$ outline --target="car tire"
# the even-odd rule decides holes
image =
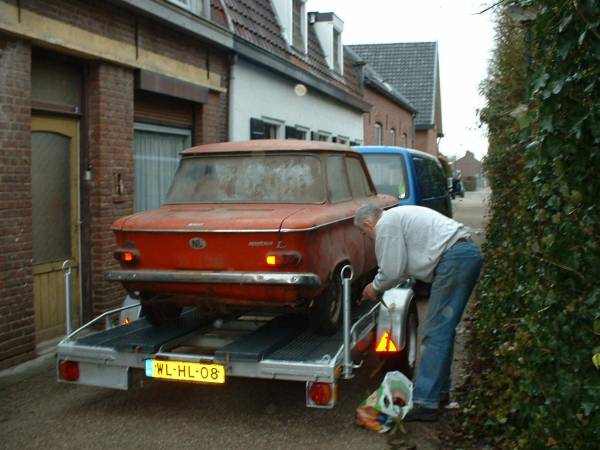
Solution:
[[[172,301],[154,298],[152,299],[142,299],[141,303],[142,307],[141,313],[152,326],[160,326],[174,321],[181,316],[182,306]]]
[[[339,272],[336,272],[329,284],[323,292],[313,303],[309,310],[309,322],[311,330],[317,334],[322,335],[331,335],[336,333],[340,326],[343,311],[343,291],[341,283],[341,278]]]
[[[418,314],[415,300],[410,306],[405,325],[406,329],[406,342],[402,351],[396,354],[390,354],[383,356],[384,360],[383,368],[386,372],[391,371],[399,371],[406,375],[409,379],[413,378],[415,370],[417,356],[418,336]]]

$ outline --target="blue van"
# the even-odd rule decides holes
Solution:
[[[362,154],[367,164],[372,179],[378,192],[398,196],[400,205],[419,205],[431,208],[447,216],[452,218],[452,205],[446,179],[439,161],[430,154],[421,151],[401,147],[383,146],[358,146],[353,148]]]

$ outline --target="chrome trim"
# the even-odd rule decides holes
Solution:
[[[313,273],[283,273],[261,272],[218,272],[183,270],[179,271],[157,270],[117,270],[105,272],[105,279],[109,281],[130,282],[186,283],[211,284],[258,284],[304,286],[317,287],[321,285],[321,281],[319,276]]]
[[[311,231],[346,221],[353,220],[354,216],[344,218],[307,228],[297,229],[289,229],[285,228],[279,229],[235,229],[231,230],[217,229],[203,229],[199,228],[191,229],[149,229],[127,228],[112,228],[113,231],[134,232],[150,232],[181,233],[279,233],[306,232]]]

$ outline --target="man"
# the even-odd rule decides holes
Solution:
[[[361,299],[374,301],[381,294],[411,276],[419,280],[432,283],[426,320],[424,324],[421,348],[421,360],[416,373],[413,395],[414,406],[404,421],[433,421],[437,419],[440,404],[448,401],[451,380],[450,376],[456,328],[479,275],[482,261],[478,245],[471,241],[470,235],[463,225],[431,209],[418,206],[401,206],[385,211],[375,205],[365,205],[357,210],[354,223],[366,235],[375,241],[375,249],[379,270],[373,281],[364,288]]]

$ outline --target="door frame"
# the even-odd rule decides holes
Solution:
[[[72,319],[77,318],[80,324],[83,320],[82,311],[82,305],[83,301],[82,292],[81,233],[81,209],[80,204],[81,196],[79,179],[80,181],[80,120],[64,116],[52,115],[33,114],[31,117],[31,132],[40,131],[52,132],[66,136],[71,139],[70,150],[70,191],[71,213],[71,233],[70,233],[72,249],[71,256],[78,268],[77,284],[74,288],[78,295],[78,301],[74,304],[70,306],[76,308],[70,312]],[[46,340],[40,340],[36,328],[36,345],[42,343]],[[57,264],[54,260],[47,264]],[[73,251],[73,246],[77,248]]]

